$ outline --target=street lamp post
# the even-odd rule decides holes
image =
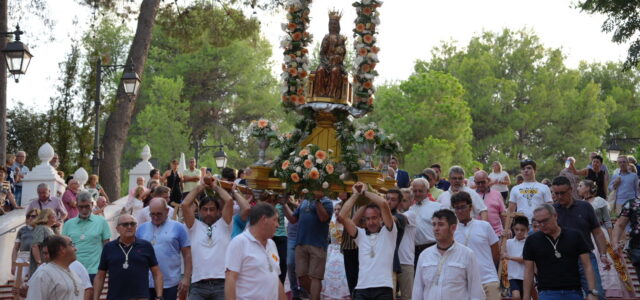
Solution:
[[[194,158],[195,156],[196,161],[199,161],[199,155],[205,153],[209,149],[216,148],[220,149],[214,153],[214,158],[216,162],[216,166],[218,169],[222,169],[226,166],[227,162],[227,158],[228,158],[226,154],[223,150],[224,144],[216,145],[201,145],[199,141],[195,143],[195,153]]]
[[[12,74],[17,83],[19,80],[19,76],[25,74],[29,65],[30,61],[33,56],[29,51],[27,46],[20,42],[20,35],[25,34],[20,29],[18,24],[15,31],[9,32],[1,32],[0,37],[15,36],[15,40],[11,43],[7,44],[5,48],[1,50],[5,58],[8,71]]]
[[[94,129],[94,147],[92,161],[93,174],[99,174],[99,165],[103,155],[101,148],[99,136],[99,123],[101,99],[101,90],[102,76],[103,72],[111,72],[121,68],[126,70],[121,79],[126,94],[131,97],[137,94],[141,81],[138,74],[133,71],[133,64],[125,65],[103,65],[101,58],[98,58],[96,64],[96,93],[94,101],[95,126]]]
[[[640,142],[640,138],[613,138],[610,143],[607,149],[607,155],[610,161],[614,161],[613,162],[617,161],[618,157],[622,152],[623,149],[619,146],[618,145],[618,141],[625,143]]]

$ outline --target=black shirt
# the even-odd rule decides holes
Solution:
[[[553,205],[556,210],[558,217],[558,224],[563,228],[570,228],[579,231],[587,243],[591,251],[594,247],[591,237],[592,230],[599,227],[600,225],[595,214],[595,212],[591,204],[582,200],[578,200],[573,203],[568,209],[557,203]]]
[[[403,237],[405,228],[407,223],[407,218],[403,214],[396,211],[393,215],[396,218],[395,223],[398,229],[395,249],[394,254],[393,268],[393,272],[401,273],[401,269],[399,260],[398,251],[399,246]]]
[[[586,243],[579,232],[569,229],[563,227],[557,241],[540,231],[533,234],[526,239],[523,251],[523,259],[535,262],[537,268],[538,290],[581,290],[581,283],[578,268],[579,255],[590,252]],[[561,253],[561,258],[556,258],[552,243],[557,242],[557,250]]]
[[[119,238],[106,244],[103,249],[98,269],[104,271],[108,271],[109,277],[109,285],[107,299],[111,300],[115,300],[137,298],[149,298],[149,273],[150,267],[157,266],[158,264],[152,244],[145,240],[136,238],[132,246],[126,247],[120,243]],[[128,267],[124,270],[125,254],[129,249],[128,260]],[[119,246],[122,245],[122,250]]]
[[[588,169],[588,173],[586,177],[586,179],[591,180],[595,182],[597,186],[597,193],[596,191],[597,196],[604,198],[602,199],[607,199],[607,196],[605,192],[605,179],[606,175],[605,171],[601,169],[597,174],[593,169],[589,168]]]

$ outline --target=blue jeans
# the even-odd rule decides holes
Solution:
[[[14,194],[14,198],[18,206],[21,206],[22,188],[22,186],[16,186],[18,185],[14,186],[14,190],[15,190]]]
[[[599,296],[598,295],[599,300],[605,300],[605,294],[604,290],[602,286],[601,278],[597,261],[594,253],[589,251],[589,256],[594,273],[596,285],[596,289],[598,290]],[[581,262],[579,260],[579,268],[581,284],[585,297],[588,295],[589,288],[588,287],[588,283],[585,276],[583,267]]]
[[[579,290],[540,290],[539,293],[539,300],[583,300],[582,292]]]
[[[190,289],[188,299],[191,300],[224,300],[225,295],[224,290],[225,279],[214,279],[212,280],[204,280],[196,282],[190,285]]]
[[[287,254],[286,258],[287,268],[287,274],[289,275],[290,287],[294,298],[300,296],[300,288],[297,281],[297,277],[295,273],[295,249],[296,243],[295,239],[287,239]]]

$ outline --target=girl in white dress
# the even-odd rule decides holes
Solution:
[[[334,206],[334,214],[329,226],[329,230],[331,241],[330,245],[328,246],[324,280],[322,282],[322,299],[350,299],[349,291],[344,264],[344,257],[340,250],[340,245],[342,241],[343,231],[343,226],[337,219],[343,203],[336,203]]]

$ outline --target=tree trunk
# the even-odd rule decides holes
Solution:
[[[117,92],[115,110],[109,114],[106,124],[103,139],[104,158],[100,162],[100,180],[110,200],[114,201],[118,199],[120,195],[120,164],[123,150],[131,123],[132,114],[135,108],[137,98],[137,94],[131,98],[124,93],[123,85],[119,84]],[[136,31],[126,63],[130,62],[134,64],[134,71],[142,78],[145,65],[152,37],[152,33],[160,3],[160,0],[143,0],[141,5]]]
[[[0,162],[4,163],[6,158],[7,142],[7,122],[6,118],[7,104],[7,67],[4,55],[0,55]],[[0,0],[0,32],[7,32],[8,16],[8,0]],[[0,36],[0,49],[4,49],[7,43],[7,37]]]

